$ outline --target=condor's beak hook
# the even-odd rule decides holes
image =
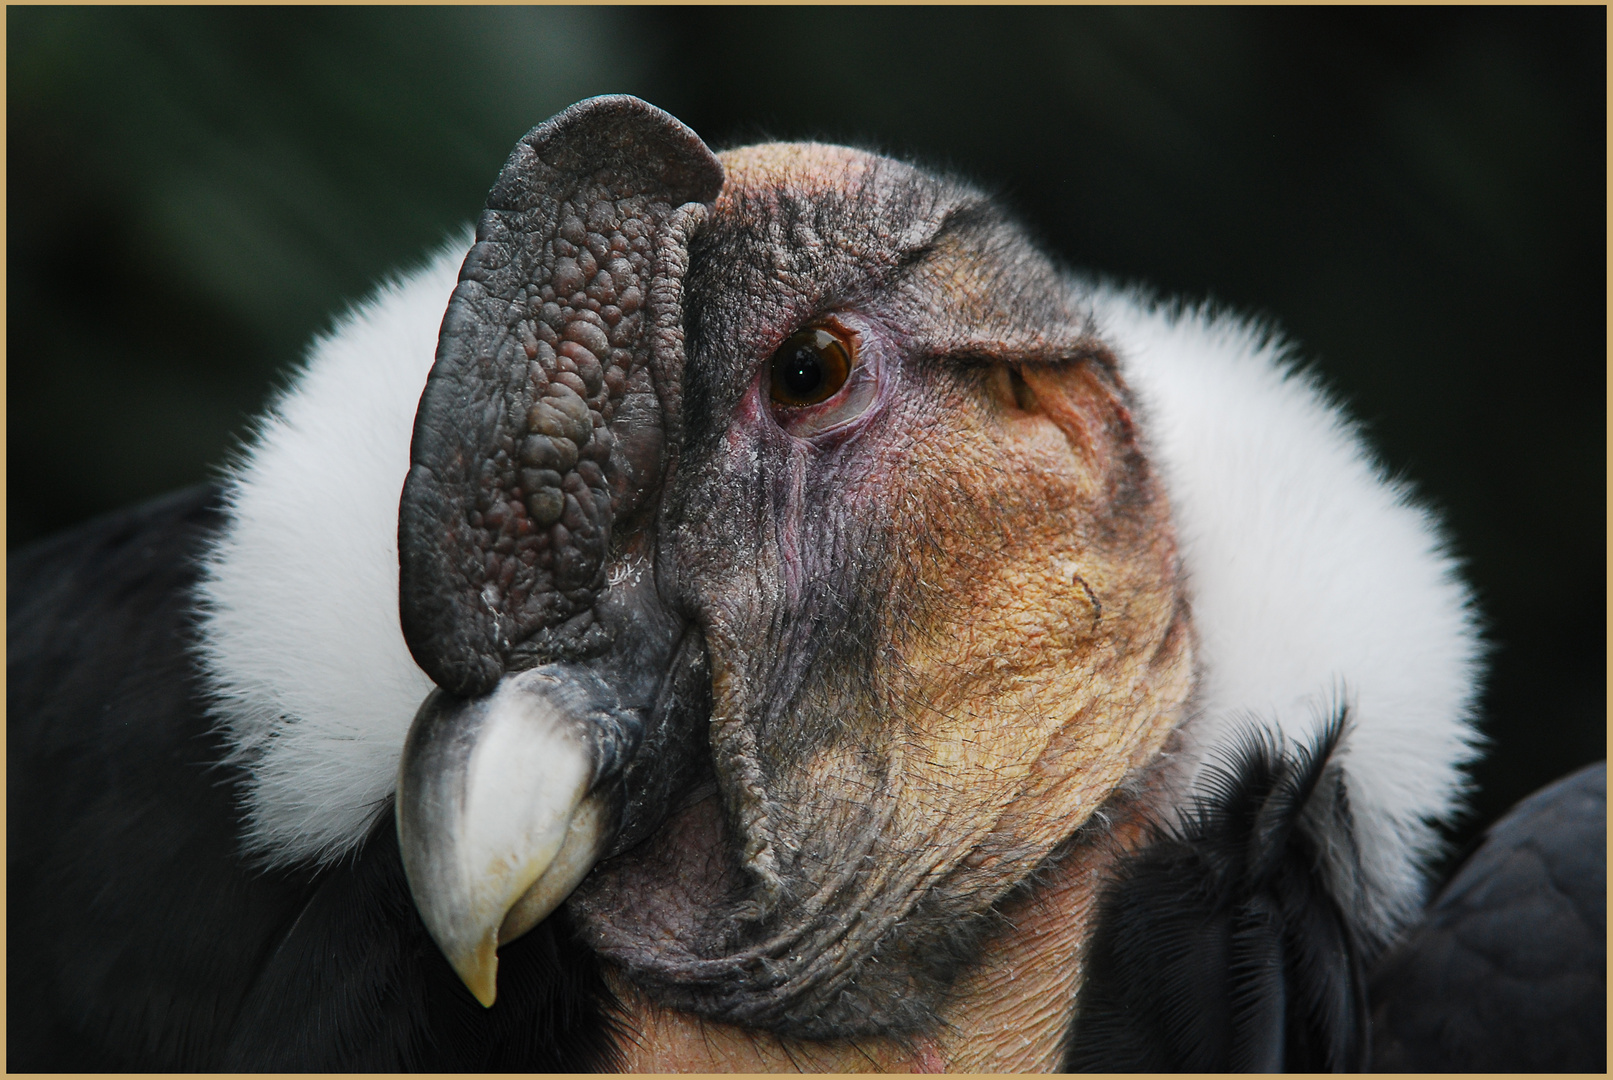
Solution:
[[[621,771],[636,749],[643,727],[635,711],[620,709],[606,683],[589,672],[552,664],[504,677],[489,696],[462,700],[439,690],[426,699],[412,725],[400,762],[396,820],[405,873],[422,921],[466,986],[485,1007],[496,1000],[497,947],[528,932],[566,899],[610,845],[622,816]]]

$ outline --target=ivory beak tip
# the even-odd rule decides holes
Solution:
[[[527,933],[561,904],[592,868],[614,835],[619,793],[613,786],[594,792],[594,745],[582,725],[591,721],[586,710],[553,689],[556,679],[541,668],[508,677],[491,697],[461,701],[436,694],[426,700],[412,727],[400,762],[397,795],[397,830],[405,877],[423,923],[467,988],[485,1008],[495,1002],[499,946]]]
[[[496,1000],[498,962],[495,945],[491,935],[473,951],[449,958],[453,967],[466,987],[484,1008],[491,1008]]]

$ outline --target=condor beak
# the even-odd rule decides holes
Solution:
[[[490,695],[466,700],[437,690],[426,700],[411,727],[400,763],[396,818],[405,874],[424,924],[468,988],[485,1007],[496,997],[497,947],[526,933],[564,901],[608,848],[618,828],[623,805],[621,774],[642,739],[643,721],[636,711],[622,708],[608,685],[589,671],[556,664],[504,676]]]

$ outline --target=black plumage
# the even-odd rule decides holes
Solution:
[[[609,1065],[608,997],[595,960],[571,939],[561,915],[505,949],[500,1002],[485,1010],[471,997],[426,932],[408,896],[390,812],[355,856],[316,873],[259,870],[241,856],[235,769],[224,765],[200,697],[191,643],[197,557],[222,515],[216,490],[201,487],[95,522],[11,555],[8,564],[8,1068],[18,1070],[582,1070]]]
[[[1330,759],[1345,727],[1342,713],[1311,745],[1284,750],[1263,736],[1247,736],[1220,767],[1211,790],[1178,822],[1160,828],[1152,842],[1124,860],[1101,901],[1065,1059],[1068,1071],[1354,1071],[1363,1063],[1367,1039],[1359,945],[1326,885],[1314,833],[1301,825],[1303,817],[1320,823],[1343,848],[1350,842],[1347,802]]]
[[[1326,767],[1341,728],[1335,724],[1316,744],[1283,754],[1266,740],[1251,737],[1224,767],[1214,791],[1126,860],[1103,898],[1072,1026],[1065,1066],[1071,1071],[1349,1071],[1601,1072],[1605,1070],[1605,763],[1587,767],[1524,800],[1492,828],[1400,941],[1363,974],[1365,952],[1326,887],[1314,830],[1323,821],[1348,848],[1348,801]]]
[[[1378,1071],[1603,1072],[1606,1068],[1606,955],[1605,942],[1606,762],[1586,767],[1527,798],[1491,828],[1430,905],[1425,919],[1376,968],[1371,977],[1373,1066]]]

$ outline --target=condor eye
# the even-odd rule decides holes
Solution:
[[[846,382],[852,371],[855,347],[851,338],[821,326],[799,330],[785,341],[772,358],[770,364],[770,392],[772,401],[779,405],[794,408],[818,404],[833,396]]]

